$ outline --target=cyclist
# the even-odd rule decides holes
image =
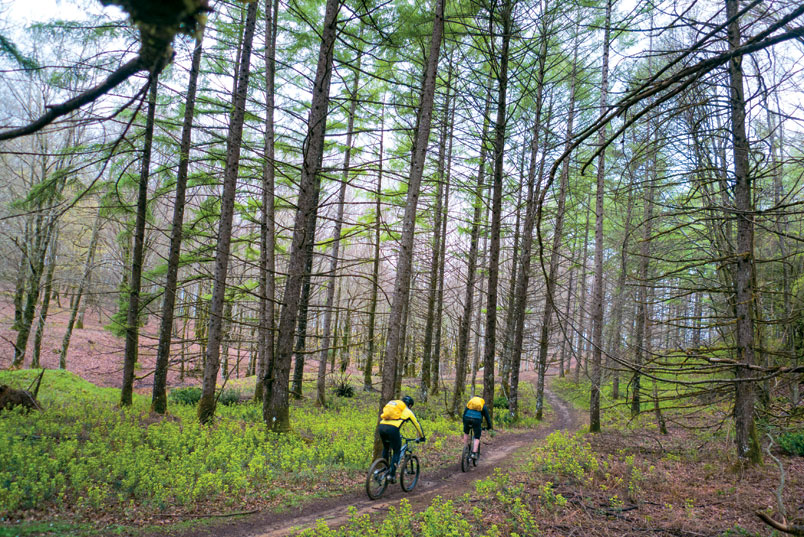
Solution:
[[[484,400],[480,397],[475,396],[468,401],[463,414],[463,418],[464,444],[468,441],[469,430],[473,430],[474,438],[471,456],[476,460],[479,447],[483,419],[485,418],[488,430],[493,430],[489,412]]]
[[[410,409],[414,405],[414,401],[410,396],[406,395],[399,400],[389,401],[385,406],[380,416],[381,420],[377,428],[383,446],[382,457],[390,462],[389,482],[395,483],[395,471],[399,460],[402,440],[400,432],[400,428],[408,421],[412,422],[419,434],[419,441],[426,441],[422,428],[414,414]],[[389,449],[393,450],[393,458],[389,460]]]

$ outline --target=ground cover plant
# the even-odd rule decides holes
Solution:
[[[356,390],[351,398],[332,397],[326,410],[314,406],[310,400],[297,401],[291,412],[292,433],[279,435],[265,429],[260,406],[249,401],[220,407],[214,424],[199,426],[191,389],[183,388],[170,400],[168,416],[162,418],[149,413],[150,398],[137,395],[131,408],[118,408],[119,389],[99,388],[69,372],[47,370],[39,393],[44,412],[6,411],[0,419],[0,450],[7,456],[0,470],[0,517],[4,524],[68,518],[80,521],[106,519],[137,526],[149,523],[174,522],[200,513],[240,511],[290,505],[312,497],[336,494],[360,485],[371,458],[377,394]],[[443,403],[433,397],[428,403],[418,402],[415,409],[429,439],[418,451],[424,471],[452,461],[460,443],[458,422],[443,411]],[[0,383],[26,387],[37,371],[0,371]],[[246,394],[251,380],[234,382],[222,393]],[[527,389],[526,402],[535,395]]]

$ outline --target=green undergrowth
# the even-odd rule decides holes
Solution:
[[[285,506],[306,498],[336,494],[360,484],[371,457],[377,408],[377,393],[356,390],[352,399],[330,396],[328,408],[318,408],[308,398],[291,403],[291,432],[282,435],[268,431],[262,421],[262,406],[251,402],[218,407],[213,425],[204,427],[198,424],[195,406],[170,399],[167,417],[149,413],[150,398],[136,395],[131,408],[118,408],[119,390],[95,386],[66,371],[47,370],[38,393],[44,412],[5,411],[0,417],[0,451],[5,459],[0,468],[0,523],[17,518],[34,518],[68,514],[80,520],[117,512],[122,523],[157,517],[162,513],[190,512],[202,505],[214,506],[216,510],[235,510],[244,504]],[[425,469],[451,462],[460,444],[460,421],[445,414],[443,400],[432,396],[428,403],[418,402],[414,408],[429,440],[416,448]],[[0,371],[0,383],[26,389],[39,371]],[[523,408],[532,408],[533,389],[527,385],[523,391]],[[242,394],[248,389],[245,382],[227,385]],[[305,382],[305,393],[314,393],[313,382]],[[402,434],[417,436],[409,424]],[[532,417],[525,411],[523,422],[530,423]]]

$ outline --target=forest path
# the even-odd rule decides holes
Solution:
[[[550,390],[546,388],[545,397],[553,411],[538,428],[522,432],[498,434],[492,439],[484,435],[483,455],[476,469],[463,474],[458,467],[458,452],[456,448],[455,463],[442,468],[434,469],[423,467],[419,482],[412,493],[404,493],[398,484],[390,485],[381,499],[376,501],[369,500],[362,485],[358,490],[335,497],[318,500],[277,513],[265,512],[204,528],[196,527],[191,532],[177,534],[210,537],[226,536],[231,537],[282,537],[314,526],[319,519],[325,520],[330,527],[336,527],[346,523],[349,517],[348,506],[354,506],[359,514],[372,514],[386,512],[391,505],[397,505],[404,497],[409,501],[413,512],[424,511],[437,495],[445,499],[454,498],[474,490],[474,481],[490,476],[497,467],[505,468],[523,451],[556,430],[574,430],[581,422],[579,415],[570,404],[561,399]],[[535,382],[535,374],[523,373],[523,380]]]

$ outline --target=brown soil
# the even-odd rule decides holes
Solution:
[[[455,464],[439,469],[422,468],[419,482],[411,493],[404,493],[398,485],[390,485],[381,499],[374,502],[368,498],[362,486],[343,495],[314,501],[279,512],[261,512],[243,517],[223,520],[204,528],[168,532],[173,537],[215,537],[219,536],[236,537],[277,537],[291,534],[314,526],[318,520],[324,520],[332,527],[340,526],[348,520],[347,507],[354,506],[359,514],[383,515],[391,505],[397,505],[404,497],[408,500],[414,512],[422,511],[428,507],[437,495],[447,499],[457,497],[472,490],[475,481],[489,476],[497,467],[506,468],[535,441],[542,439],[555,430],[573,430],[580,422],[577,412],[547,389],[545,397],[554,410],[548,421],[538,428],[527,432],[497,434],[493,439],[486,434],[483,439],[482,456],[477,468],[464,474],[459,470],[457,452]],[[525,380],[534,375],[524,374]]]

